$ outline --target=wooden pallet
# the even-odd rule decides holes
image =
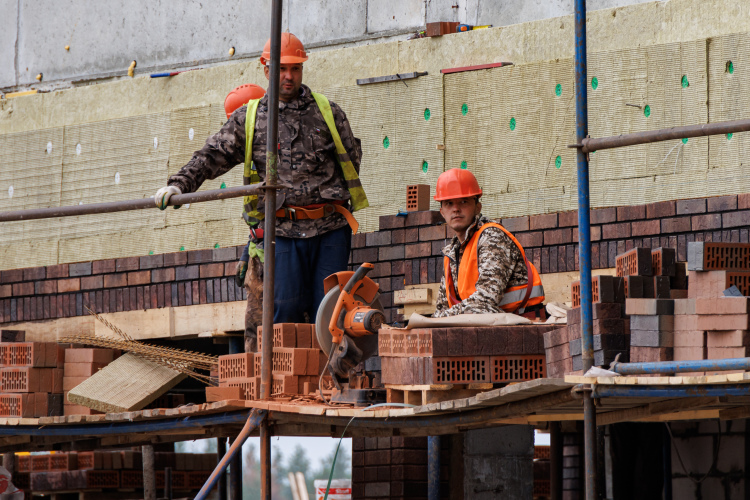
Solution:
[[[473,384],[451,384],[429,385],[398,385],[386,384],[387,396],[388,403],[403,403],[418,406],[422,406],[427,404],[471,397],[479,393],[493,388],[493,383],[477,383]]]

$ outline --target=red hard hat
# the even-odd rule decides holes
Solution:
[[[438,177],[435,197],[433,198],[437,201],[470,197],[482,195],[482,191],[475,177],[470,171],[458,168],[453,168],[444,172]]]
[[[225,99],[224,105],[226,114],[228,119],[234,111],[247,103],[251,100],[262,98],[265,94],[266,90],[256,84],[244,84],[237,87],[230,92]]]
[[[286,32],[281,34],[280,64],[291,64],[302,63],[308,59],[302,42],[293,34]],[[266,65],[270,58],[270,52],[271,40],[269,39],[266,43],[260,59],[261,64]]]

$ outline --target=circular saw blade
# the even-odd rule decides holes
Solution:
[[[315,325],[318,342],[326,355],[329,356],[331,351],[332,337],[329,328],[330,321],[338,299],[340,294],[340,286],[335,286],[327,293],[321,302],[317,312]],[[377,335],[369,335],[361,337],[348,337],[363,353],[363,360],[369,358],[378,353],[378,340]],[[355,299],[372,308],[384,311],[377,295],[372,303],[368,303],[359,296],[355,295]]]

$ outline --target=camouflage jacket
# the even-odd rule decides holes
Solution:
[[[480,237],[477,248],[478,254],[479,275],[476,285],[476,292],[470,296],[463,298],[460,303],[450,307],[447,299],[445,275],[441,280],[434,317],[444,317],[465,314],[496,313],[503,312],[499,305],[507,286],[515,286],[527,283],[527,270],[520,250],[510,238],[499,229],[491,227],[484,231]],[[466,244],[476,231],[491,220],[479,214],[467,231],[466,240],[462,245],[456,236],[443,250],[443,254],[450,259],[450,268],[455,289],[458,282],[458,270]],[[455,296],[461,299],[456,288]]]
[[[285,206],[304,206],[338,200],[348,201],[350,197],[341,168],[337,162],[334,142],[322,115],[315,102],[309,87],[302,85],[298,99],[288,103],[279,102],[279,158],[278,169],[279,181],[285,188],[278,191],[277,207]],[[169,178],[168,184],[178,186],[183,193],[196,191],[206,179],[213,179],[225,173],[239,164],[244,164],[246,139],[245,122],[247,107],[243,106],[234,112],[221,130],[209,138],[203,148],[195,153],[189,162],[177,173]],[[288,219],[277,219],[277,236],[300,238],[311,237],[346,226],[347,222],[340,214],[336,213],[322,219],[293,221]],[[252,159],[261,179],[265,179],[268,105],[268,96],[261,98],[257,111],[252,151]],[[339,106],[331,102],[334,119],[343,144],[355,168],[359,171],[361,156],[360,140],[354,137],[345,113]],[[237,200],[238,216],[242,210],[242,202]],[[258,205],[262,211],[264,206],[262,195]]]

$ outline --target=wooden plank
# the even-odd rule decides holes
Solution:
[[[400,305],[407,304],[417,304],[430,303],[431,301],[432,290],[429,288],[413,288],[411,289],[395,290],[394,293],[393,302]]]

